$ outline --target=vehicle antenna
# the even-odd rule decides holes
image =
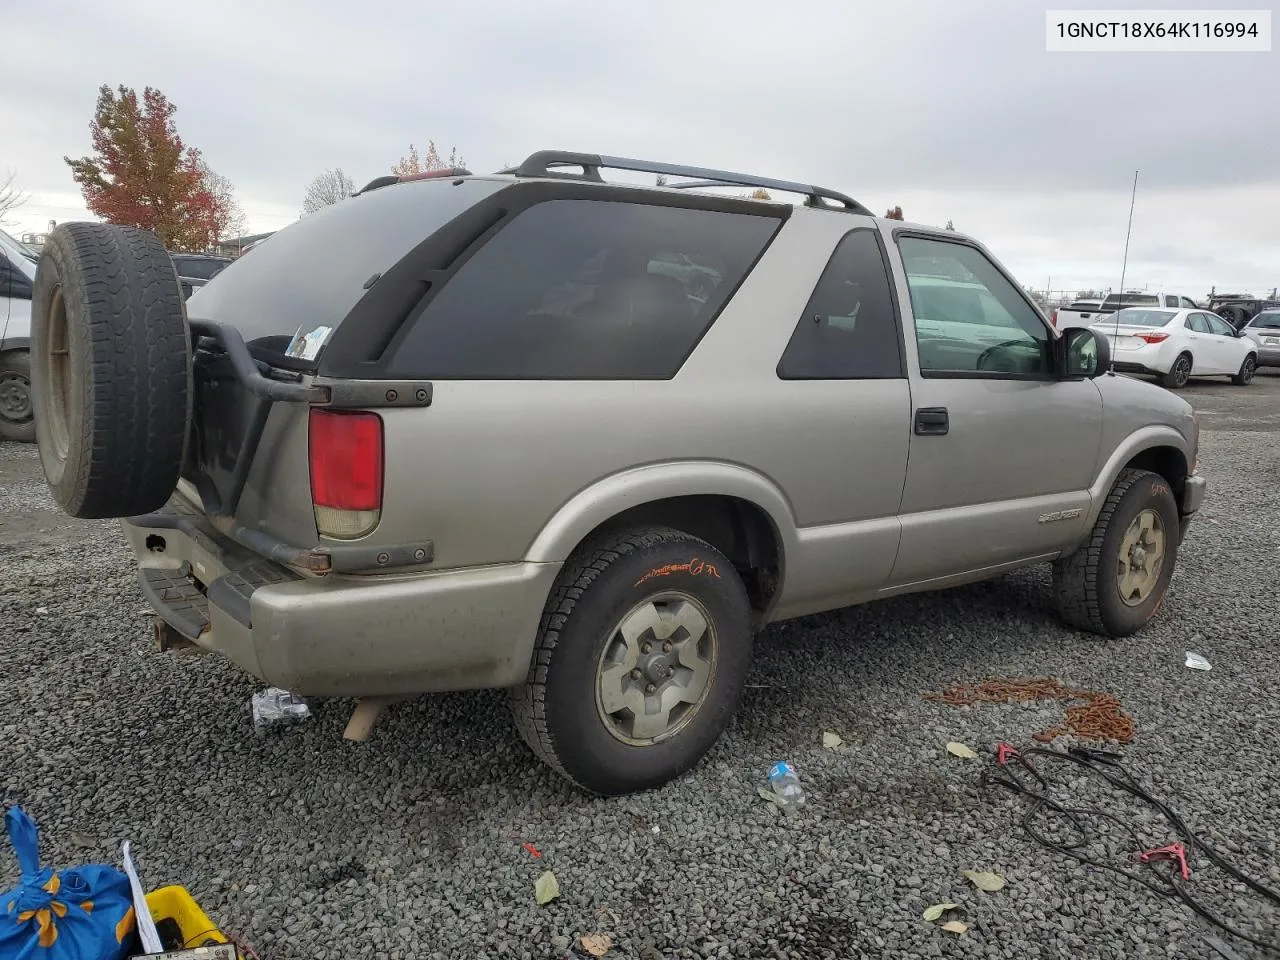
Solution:
[[[1115,351],[1115,342],[1119,336],[1119,313],[1123,308],[1124,284],[1127,267],[1127,258],[1130,241],[1139,170],[1135,170],[1131,199],[1131,205],[1125,243],[1117,306],[1114,316],[1115,339],[1113,340],[1110,361],[1109,375],[1114,375]]]

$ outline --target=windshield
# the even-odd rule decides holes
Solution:
[[[1103,306],[1132,305],[1159,305],[1160,301],[1158,296],[1153,294],[1127,293],[1108,295],[1103,302]]]
[[[1175,315],[1176,311],[1168,310],[1154,310],[1125,308],[1098,322],[1095,326],[1104,327],[1118,324],[1120,325],[1146,327],[1161,327],[1167,324]]]
[[[1280,311],[1264,312],[1260,313],[1250,322],[1249,327],[1255,329],[1263,329],[1280,330]]]

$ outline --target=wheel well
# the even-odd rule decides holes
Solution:
[[[769,515],[754,503],[735,497],[719,495],[689,495],[646,502],[619,513],[592,531],[584,541],[604,529],[645,526],[667,526],[706,540],[727,556],[742,577],[754,612],[760,617],[767,611],[776,595],[781,576],[783,559],[779,536]]]
[[[1185,457],[1177,448],[1164,446],[1147,449],[1138,454],[1125,464],[1126,468],[1142,469],[1156,473],[1168,481],[1171,489],[1177,498],[1181,497],[1184,484],[1189,472]]]

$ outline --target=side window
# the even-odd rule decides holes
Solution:
[[[11,263],[6,253],[0,250],[0,297],[6,297],[16,299],[31,299],[33,292],[33,284],[26,274]]]
[[[1175,295],[1165,295],[1165,307],[1178,308],[1179,302],[1179,298]]]
[[[1196,312],[1188,315],[1187,324],[1191,330],[1201,333],[1209,333],[1211,332],[1204,313]]]
[[[1184,309],[1196,309],[1197,305],[1190,299],[1184,296],[1180,298],[1180,306]]]
[[[1009,375],[1039,378],[1052,374],[1051,335],[1037,312],[1028,304],[1017,289],[981,251],[968,245],[930,238],[904,237],[898,242],[910,291],[922,375]]]
[[[873,229],[858,229],[847,234],[837,246],[813,292],[782,355],[776,371],[781,379],[876,379],[904,377],[901,346],[893,296],[884,259]]]
[[[1232,327],[1225,321],[1216,315],[1210,314],[1205,314],[1205,316],[1210,328],[1210,332],[1220,336],[1235,337],[1235,333]]]
[[[411,323],[388,365],[391,375],[456,379],[666,379],[673,376],[781,224],[776,217],[623,202],[564,199],[541,202],[520,213],[481,248],[449,280]]]

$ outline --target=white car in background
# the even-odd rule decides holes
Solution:
[[[1222,318],[1205,310],[1183,309],[1136,308],[1124,308],[1093,324],[1091,328],[1107,333],[1111,342],[1113,366],[1116,371],[1158,376],[1164,386],[1175,389],[1185,386],[1191,377],[1229,375],[1237,385],[1247,385],[1252,379],[1258,363],[1258,346],[1253,340],[1242,337]]]

